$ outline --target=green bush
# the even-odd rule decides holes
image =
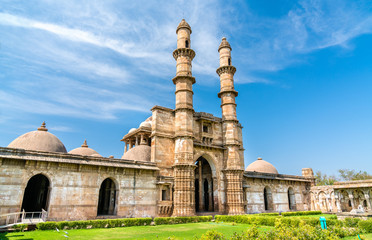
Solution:
[[[171,224],[190,223],[203,222],[207,222],[211,221],[213,217],[211,216],[195,216],[191,217],[160,217],[154,218],[154,221],[155,225]]]
[[[275,213],[263,213],[255,214],[253,215],[266,216],[279,216],[279,213],[277,212],[273,212]]]
[[[358,222],[358,225],[361,230],[362,230],[366,233],[372,233],[372,219],[368,219],[370,220],[362,220]]]
[[[350,227],[356,227],[358,226],[358,222],[362,219],[356,218],[345,218],[345,226]]]
[[[106,219],[98,220],[76,221],[72,221],[50,222],[37,223],[37,229],[42,230],[53,230],[57,228],[60,229],[75,229],[98,228],[109,228],[129,226],[137,226],[150,225],[152,221],[152,218],[124,218],[122,219]]]
[[[282,212],[281,215],[286,217],[287,216],[294,216],[309,215],[315,215],[322,214],[322,212],[320,211],[297,211],[295,212]]]
[[[16,232],[22,232],[29,226],[26,224],[16,224],[18,225],[14,225],[10,228]]]

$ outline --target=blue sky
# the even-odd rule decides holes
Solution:
[[[119,141],[132,127],[136,127],[149,116],[151,107],[157,105],[174,108],[174,86],[171,80],[174,76],[176,67],[171,53],[176,47],[176,28],[181,19],[185,18],[192,27],[192,48],[197,52],[193,64],[193,74],[197,80],[194,86],[194,107],[196,111],[205,111],[220,117],[219,79],[215,71],[219,64],[217,50],[222,37],[226,36],[232,47],[232,64],[238,69],[235,75],[236,89],[240,92],[237,101],[238,118],[244,127],[243,134],[246,166],[259,156],[275,165],[280,173],[299,174],[304,166],[332,174],[338,169],[343,168],[372,171],[372,1],[133,1],[24,1],[0,0],[0,146],[6,146],[18,136],[39,127],[42,121],[46,121],[49,131],[56,135],[65,145],[68,151],[81,145],[86,138],[88,145],[104,156],[114,155],[118,159],[123,153],[124,144]]]

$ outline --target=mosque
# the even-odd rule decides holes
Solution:
[[[173,56],[176,61],[176,75],[172,80],[175,86],[175,109],[155,105],[151,110],[151,116],[127,133],[121,140],[124,144],[124,152],[122,158],[104,157],[88,146],[86,141],[79,147],[68,152],[62,142],[48,130],[44,122],[39,128],[17,138],[6,147],[0,147],[0,214],[25,211],[30,212],[46,211],[48,220],[54,221],[123,217],[187,216],[210,214],[239,214],[307,210],[320,208],[312,188],[316,182],[311,168],[302,168],[302,176],[280,174],[272,164],[259,158],[244,169],[244,153],[242,134],[242,126],[237,117],[235,98],[239,95],[234,86],[234,75],[236,68],[232,65],[231,46],[224,37],[218,49],[220,64],[216,71],[220,79],[220,92],[222,116],[217,117],[205,112],[196,112],[193,107],[193,84],[197,81],[192,75],[192,63],[195,53],[191,47],[191,26],[183,19],[176,29],[177,39],[177,48],[173,52]]]

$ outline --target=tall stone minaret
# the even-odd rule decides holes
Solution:
[[[223,38],[218,50],[220,55],[220,66],[216,71],[220,78],[220,83],[221,87],[218,95],[221,99],[222,117],[223,124],[224,144],[227,149],[225,153],[226,165],[224,172],[226,183],[226,201],[227,213],[231,215],[240,214],[244,213],[242,180],[244,169],[244,160],[241,154],[241,141],[239,140],[238,123],[236,112],[236,106],[235,99],[238,95],[238,92],[234,88],[234,81],[233,77],[236,71],[235,67],[231,65],[231,47],[225,38]]]
[[[195,78],[192,75],[192,61],[195,56],[195,52],[189,47],[191,46],[190,35],[192,31],[188,23],[183,19],[178,26],[176,31],[177,35],[177,49],[173,52],[173,56],[177,62],[177,71],[176,75],[173,79],[173,83],[176,85],[176,89],[175,93],[176,97],[175,120],[175,148],[174,177],[174,205],[173,216],[186,216],[195,215],[195,200],[194,173],[195,165],[193,159],[193,115],[194,111],[193,106],[193,93],[192,86],[195,82]]]

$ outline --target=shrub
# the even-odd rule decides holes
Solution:
[[[284,216],[294,216],[309,215],[318,215],[323,213],[320,211],[298,211],[296,212],[282,212],[281,215]]]
[[[356,218],[345,218],[345,226],[350,227],[356,227],[358,226],[358,222],[362,219]]]
[[[18,224],[14,225],[10,228],[16,232],[22,232],[29,226],[26,224]]]
[[[154,218],[154,222],[156,225],[171,224],[190,223],[203,222],[207,222],[211,221],[213,217],[211,216],[196,216],[192,217],[160,217]]]
[[[45,222],[36,224],[39,230],[53,230],[57,228],[60,229],[75,229],[98,228],[109,228],[129,226],[135,226],[150,225],[152,221],[152,218],[125,218],[121,219],[106,219],[98,220],[76,221],[72,221],[50,222]]]
[[[279,213],[277,212],[273,212],[275,213],[262,213],[256,214],[254,215],[265,216],[279,216]]]
[[[362,220],[358,222],[358,225],[361,230],[362,230],[366,233],[372,233],[372,219],[368,219],[370,220]]]
[[[214,230],[210,230],[208,231],[204,234],[201,236],[200,240],[223,240],[225,239],[222,233],[218,232]]]

